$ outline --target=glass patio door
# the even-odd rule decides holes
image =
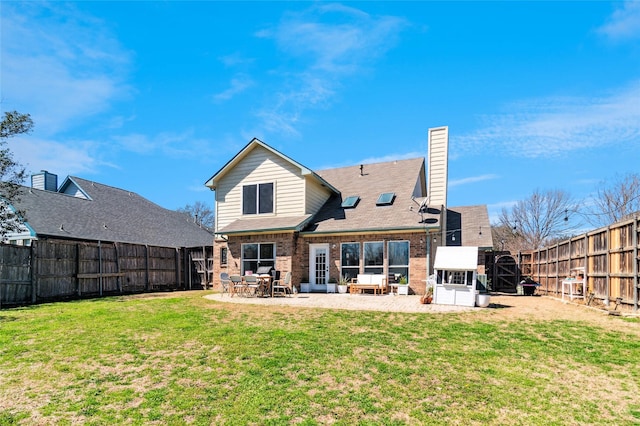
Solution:
[[[324,290],[328,281],[329,267],[329,244],[311,244],[310,248],[309,277],[312,290]]]

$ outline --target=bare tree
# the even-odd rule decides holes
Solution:
[[[567,213],[575,210],[576,206],[567,192],[560,190],[551,190],[544,192],[536,189],[529,198],[519,201],[509,210],[503,209],[499,218],[499,226],[502,233],[499,238],[506,238],[510,229],[512,237],[508,237],[509,249],[523,250],[536,249],[543,247],[550,240],[567,234],[579,224],[568,222]]]
[[[29,133],[33,127],[33,122],[29,114],[22,114],[15,111],[5,112],[4,117],[0,123],[0,237],[4,237],[7,233],[19,230],[19,217],[24,217],[24,213],[16,210],[11,206],[19,201],[19,193],[20,187],[24,180],[26,175],[25,168],[13,160],[13,156],[9,149],[5,147],[8,138],[21,134]]]
[[[623,176],[617,176],[608,186],[604,181],[600,184],[595,197],[591,211],[587,215],[589,222],[596,226],[604,226],[621,221],[640,211],[640,174],[635,173],[631,173]]]
[[[493,246],[495,251],[507,251],[514,254],[526,249],[524,246],[523,241],[515,230],[507,225],[500,223],[492,224],[491,228],[492,232]]]
[[[215,220],[214,212],[207,204],[200,201],[196,201],[193,205],[187,205],[183,208],[178,208],[177,211],[185,214],[192,220],[199,225],[209,231],[213,231],[214,227],[214,218]]]

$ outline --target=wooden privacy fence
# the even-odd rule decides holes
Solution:
[[[639,255],[640,233],[640,218],[636,217],[632,219],[601,228],[542,249],[520,253],[520,266],[522,275],[528,275],[541,284],[540,290],[548,294],[562,295],[562,280],[569,276],[574,268],[584,268],[586,275],[587,295],[591,294],[607,303],[617,299],[623,303],[633,304],[634,310],[638,309],[640,282],[639,278],[640,260]]]
[[[0,245],[0,306],[26,304],[62,299],[155,291],[186,290],[207,287],[207,277],[202,275],[191,257],[208,256],[212,251],[212,247],[185,248],[181,249],[122,243],[60,241],[56,240],[37,240],[29,247]]]

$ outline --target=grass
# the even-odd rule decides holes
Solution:
[[[620,332],[577,321],[512,320],[497,319],[486,313],[409,314],[281,308],[216,303],[202,298],[202,293],[177,293],[164,297],[115,298],[52,304],[0,311],[0,425],[23,424],[291,424],[508,424],[640,424],[640,341],[637,334],[624,332],[626,322],[620,318]]]

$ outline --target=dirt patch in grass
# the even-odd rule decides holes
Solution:
[[[531,319],[548,321],[553,320],[583,321],[611,331],[622,331],[640,336],[640,320],[635,319],[630,321],[624,317],[613,316],[600,309],[590,307],[577,303],[568,303],[548,296],[527,296],[495,295],[491,298],[490,307],[481,312],[488,313],[490,318],[502,320],[514,320]]]

